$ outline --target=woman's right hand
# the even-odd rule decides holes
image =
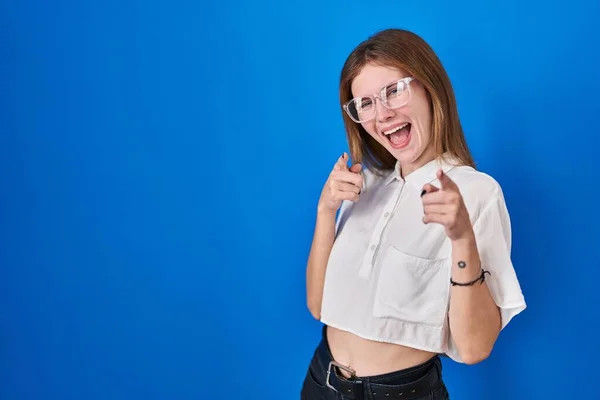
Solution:
[[[349,168],[347,165],[347,156],[345,152],[336,163],[327,180],[322,191],[321,196],[319,200],[318,207],[319,212],[335,214],[340,207],[343,200],[347,200],[355,202],[359,200],[360,193],[363,186],[363,178],[360,172],[363,166],[358,163]]]

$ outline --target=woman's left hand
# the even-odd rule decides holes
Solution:
[[[455,182],[450,179],[442,170],[438,170],[437,176],[441,186],[438,188],[430,184],[425,185],[421,194],[424,211],[423,223],[437,223],[442,224],[445,228],[447,236],[453,241],[471,238],[474,236],[469,214],[464,203],[462,196]]]

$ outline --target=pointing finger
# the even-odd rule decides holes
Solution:
[[[446,174],[440,168],[437,173],[438,180],[439,180],[441,185],[441,189],[446,190],[451,189],[449,190],[456,189],[457,189],[457,186],[453,180]]]
[[[345,152],[344,152],[340,158],[338,160],[334,167],[335,170],[342,171],[346,171],[348,170],[347,163],[347,156]]]

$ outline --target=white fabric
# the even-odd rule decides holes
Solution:
[[[328,325],[351,332],[366,339],[399,344],[436,353],[445,353],[454,360],[462,362],[449,332],[448,315],[450,297],[451,259],[451,244],[442,225],[422,223],[423,211],[420,194],[424,185],[430,183],[439,187],[435,172],[441,167],[459,187],[472,221],[483,268],[491,272],[486,278],[486,282],[497,305],[501,308],[502,328],[516,315],[527,307],[510,257],[511,243],[510,220],[501,188],[492,177],[467,166],[457,166],[449,159],[445,161],[432,161],[402,179],[398,167],[384,176],[377,176],[366,169],[363,191],[357,203],[344,202],[339,212],[336,224],[336,237],[327,266],[321,312],[321,321]]]

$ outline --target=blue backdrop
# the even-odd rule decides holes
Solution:
[[[488,361],[469,367],[444,360],[445,377],[454,400],[575,398],[600,398],[597,387],[599,275],[597,254],[600,222],[598,199],[599,34],[595,25],[600,15],[600,2],[576,0],[561,3],[506,1],[491,6],[475,1],[284,2],[106,1],[63,1],[3,0],[0,9],[0,400],[208,399],[297,399],[304,373],[321,331],[305,307],[304,269],[312,234],[316,201],[329,170],[346,146],[337,95],[338,76],[344,59],[356,44],[379,28],[406,27],[425,37],[439,54],[455,86],[465,131],[480,169],[495,176],[503,186],[513,222],[514,261],[529,308],[507,327]]]

